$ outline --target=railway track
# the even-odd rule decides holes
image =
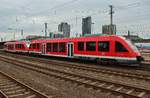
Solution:
[[[32,88],[22,83],[10,76],[0,71],[0,98],[53,98],[48,96],[44,94],[43,94]]]
[[[7,57],[1,56],[0,55],[0,60],[5,61],[5,62],[13,64],[17,66],[21,67],[44,74],[49,76],[58,78],[67,81],[71,81],[69,82],[75,83],[79,85],[83,85],[88,88],[92,88],[98,90],[103,91],[108,93],[108,95],[112,95],[121,96],[124,98],[150,98],[150,90],[144,89],[137,87],[125,84],[116,83],[112,81],[103,80],[92,78],[88,76],[84,76],[76,73],[66,72],[61,70],[49,68],[44,67],[36,64],[24,62],[25,61],[20,61],[15,59],[11,59]]]
[[[49,60],[37,58],[26,56],[14,55],[10,55],[16,58],[20,58],[29,60],[30,61],[38,62],[46,64],[50,64],[52,66],[59,66],[68,68],[72,69],[72,68],[77,70],[81,70],[85,71],[92,72],[99,74],[101,73],[104,74],[108,74],[118,76],[126,77],[134,79],[149,81],[150,81],[150,75],[143,74],[139,73],[141,74],[130,72],[122,71],[123,70],[118,70],[108,69],[100,67],[93,67],[82,64],[70,63],[61,62],[54,60]],[[140,66],[140,70],[141,69],[148,71],[149,71],[149,69],[141,68]],[[138,69],[138,68],[134,68],[137,69]]]

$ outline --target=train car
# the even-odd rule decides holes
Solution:
[[[106,62],[114,63],[129,64],[135,64],[139,63],[142,59],[140,54],[137,48],[127,39],[123,37],[117,36],[102,36],[98,37],[90,37],[86,39],[87,38],[82,38],[76,41],[76,43],[75,43],[77,47],[75,49],[75,56],[84,57],[95,58],[99,63],[99,61]]]
[[[6,42],[5,45],[5,50],[9,52],[13,52],[22,53],[28,53],[28,51],[29,43],[28,43],[25,41],[18,41],[14,42]]]
[[[8,52],[15,52],[15,42],[6,42],[4,45],[4,50]]]
[[[25,41],[17,41],[19,42],[15,42],[15,48],[16,52],[28,53],[29,47],[29,43]]]
[[[41,49],[43,40],[34,40],[30,42],[29,51],[30,54],[41,54]]]
[[[38,51],[40,51],[41,55],[55,56],[71,58],[87,58],[95,60],[98,62],[106,62],[115,63],[130,64],[135,65],[140,63],[143,59],[140,53],[133,43],[131,43],[131,41],[123,37],[119,36],[111,35],[113,36],[92,36],[88,37],[72,38],[51,39],[47,40],[37,40],[32,43],[31,41],[31,45],[34,43],[40,43],[40,47],[39,47]]]

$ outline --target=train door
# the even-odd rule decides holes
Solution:
[[[67,51],[68,49],[68,56],[71,57],[73,56],[73,50],[74,52],[73,43],[71,42],[69,42],[67,46],[68,47]]]
[[[46,43],[43,43],[42,46],[42,54],[46,54]]]
[[[15,52],[16,52],[16,44],[12,44],[12,51]]]

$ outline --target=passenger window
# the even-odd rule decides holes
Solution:
[[[52,50],[51,51],[51,46],[52,44],[51,43],[47,43],[47,49],[46,47],[47,51],[47,52],[51,52]]]
[[[66,48],[64,47],[66,46],[65,43],[59,43],[59,52],[65,52]]]
[[[115,42],[115,51],[118,52],[128,52],[126,48],[119,42]]]
[[[40,44],[38,42],[37,44],[37,49],[39,49],[40,48]]]
[[[84,42],[78,42],[78,51],[84,51]]]
[[[26,46],[22,45],[22,48],[25,49],[25,47]]]
[[[17,44],[17,48],[20,49],[20,44]]]
[[[53,52],[58,52],[58,43],[53,43]]]
[[[21,44],[19,44],[19,48],[21,49]]]
[[[29,49],[32,49],[32,45],[31,43]]]
[[[92,42],[86,42],[86,51],[96,51],[96,42],[90,41]]]
[[[110,44],[109,46],[109,41],[101,41],[99,42],[98,43],[98,51],[105,52],[109,52],[109,48]]]
[[[36,44],[33,44],[33,49],[36,49]]]
[[[22,43],[21,45],[20,43],[20,49],[24,48],[23,47]]]

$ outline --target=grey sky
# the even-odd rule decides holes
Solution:
[[[24,29],[24,36],[29,35],[43,35],[45,34],[41,32],[44,28],[44,22],[47,22],[49,31],[55,32],[56,31],[57,33],[57,26],[60,22],[65,21],[71,24],[71,28],[72,34],[70,35],[74,36],[76,34],[73,32],[82,32],[81,27],[82,17],[91,16],[94,24],[92,27],[92,31],[96,33],[101,32],[101,26],[105,24],[109,24],[109,14],[108,16],[109,10],[109,6],[111,3],[114,7],[115,12],[114,17],[114,23],[117,24],[117,30],[119,35],[122,34],[128,30],[130,30],[145,38],[150,38],[150,18],[149,20],[150,14],[150,0],[0,0],[0,13],[1,11],[0,18],[0,38],[4,38],[11,39],[13,38],[13,33],[11,33],[16,31],[17,28],[16,38],[21,38],[20,29]],[[15,30],[8,30],[8,28],[12,28]]]

